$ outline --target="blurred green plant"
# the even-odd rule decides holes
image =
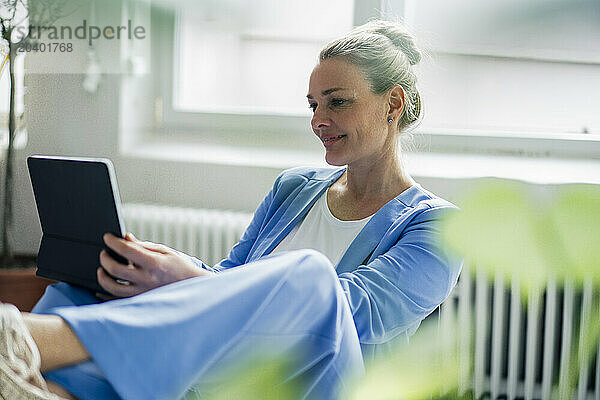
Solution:
[[[533,196],[534,187],[520,183],[501,180],[488,180],[473,188],[459,204],[461,212],[452,215],[443,222],[442,233],[444,242],[464,257],[474,271],[484,271],[490,279],[499,274],[509,279],[516,278],[520,284],[523,304],[527,303],[527,294],[532,290],[543,289],[550,278],[560,282],[568,282],[578,288],[586,284],[597,291],[600,280],[600,188],[595,185],[561,185],[550,199]],[[592,355],[598,347],[598,340],[600,333],[600,303],[598,296],[594,294],[586,322],[580,328],[580,333],[571,348],[566,376],[562,377],[559,386],[553,391],[553,397],[560,399],[571,398],[579,376],[579,369],[589,364]]]
[[[433,394],[437,394],[439,399],[468,400],[473,398],[469,393],[461,397],[457,396],[458,370],[457,366],[459,362],[471,362],[467,360],[459,360],[454,331],[447,332],[441,337],[436,321],[428,321],[409,344],[392,345],[392,351],[368,364],[365,375],[348,380],[344,391],[340,394],[339,399],[350,400],[391,400],[396,399],[409,400],[430,399]],[[293,362],[290,357],[258,357],[242,363],[231,370],[221,372],[216,382],[225,382],[208,388],[204,387],[190,390],[184,398],[186,400],[291,400],[300,399],[305,387],[298,378],[291,379]]]
[[[554,201],[545,205],[528,194],[527,186],[521,183],[499,180],[491,180],[478,185],[459,204],[462,211],[450,216],[445,222],[442,229],[444,242],[457,252],[465,256],[467,263],[477,270],[519,278],[524,294],[530,289],[544,286],[550,276],[560,279],[571,279],[579,286],[589,279],[596,287],[600,281],[600,188],[590,185],[569,185],[559,190]]]
[[[444,393],[456,393],[459,380],[459,355],[457,349],[455,332],[439,332],[437,321],[431,321],[420,328],[418,333],[412,338],[410,344],[397,344],[392,346],[388,355],[382,356],[367,364],[365,376],[356,380],[350,384],[340,398],[350,400],[391,400],[395,399],[410,400],[430,399],[432,395]],[[453,395],[454,400],[460,398]]]
[[[237,400],[241,399],[248,400],[276,400],[299,399],[301,395],[301,382],[297,379],[290,379],[291,366],[292,360],[286,357],[264,356],[252,358],[239,364],[231,370],[219,372],[220,378],[216,379],[217,382],[227,382],[223,384],[216,384],[212,387],[204,387],[190,390],[183,399],[187,400]]]

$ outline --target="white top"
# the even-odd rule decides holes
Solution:
[[[326,190],[314,204],[306,215],[280,243],[275,248],[271,254],[284,251],[310,248],[317,250],[326,255],[335,267],[354,239],[370,219],[372,215],[359,220],[348,221],[344,221],[337,218],[331,213],[327,204],[327,192]]]

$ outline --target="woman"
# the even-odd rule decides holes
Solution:
[[[303,397],[333,398],[345,383],[343,378],[361,372],[363,357],[370,357],[393,338],[408,339],[422,320],[445,299],[456,282],[461,264],[439,250],[436,223],[445,211],[454,209],[453,205],[419,187],[403,168],[397,153],[396,139],[419,118],[421,106],[412,66],[421,59],[412,37],[396,24],[376,20],[325,46],[309,79],[308,102],[313,112],[311,127],[325,147],[325,160],[336,168],[297,168],[283,172],[256,211],[250,226],[225,260],[213,267],[164,246],[136,240],[131,234],[123,240],[107,234],[104,242],[131,262],[123,266],[102,251],[98,280],[109,293],[126,298],[102,303],[92,294],[62,283],[51,287],[33,311],[53,315],[23,315],[5,305],[1,314],[4,326],[11,326],[31,353],[1,349],[4,370],[10,367],[39,387],[45,387],[36,358],[37,348],[51,389],[67,398],[71,394],[84,399],[107,398],[179,398],[192,386],[202,389],[219,379],[215,372],[234,364],[258,348],[269,348],[275,355],[293,354],[293,370],[289,377],[303,380]],[[10,371],[0,374],[6,393],[38,393],[29,397],[39,399],[53,398],[20,381]],[[21,371],[6,359],[25,358],[31,366]]]

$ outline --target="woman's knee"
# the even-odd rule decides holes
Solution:
[[[324,255],[316,250],[308,249],[304,249],[293,252],[298,259],[292,269],[291,273],[293,276],[289,278],[302,285],[302,288],[308,296],[313,296],[317,293],[321,293],[330,296],[341,288],[339,282],[335,269],[330,260]]]
[[[50,285],[46,288],[45,292],[33,309],[32,312],[40,314],[49,313],[52,308],[59,307],[83,305],[97,303],[99,300],[94,294],[87,290],[79,288],[63,282],[60,282],[55,284]]]
[[[306,275],[314,277],[333,278],[337,278],[334,267],[329,259],[322,253],[316,250],[310,249],[304,249],[291,252],[298,258],[296,265],[295,272],[301,276]]]

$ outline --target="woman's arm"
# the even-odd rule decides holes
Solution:
[[[129,297],[166,284],[193,277],[213,274],[222,270],[244,264],[266,218],[281,176],[280,174],[273,187],[258,207],[251,222],[240,240],[231,250],[228,257],[212,268],[194,257],[160,244],[139,241],[129,233],[125,240],[109,234],[104,237],[106,245],[130,261],[130,265],[120,264],[108,255],[105,251],[101,252],[100,261],[103,268],[98,268],[98,281],[105,290],[113,295],[120,297]]]
[[[424,318],[446,299],[455,284],[463,261],[446,255],[440,248],[440,235],[438,224],[443,212],[449,208],[440,209],[428,208],[415,217],[394,246],[368,264],[358,266],[354,271],[340,274],[340,281],[349,301],[361,343],[380,344],[393,338]]]

